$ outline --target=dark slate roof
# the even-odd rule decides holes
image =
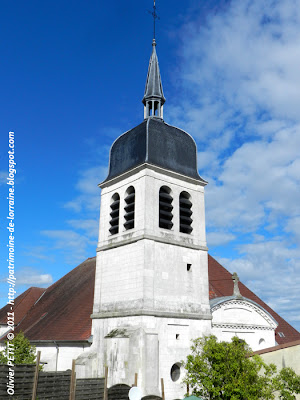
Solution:
[[[152,46],[152,53],[150,59],[148,71],[145,88],[144,97],[142,101],[145,105],[147,99],[160,99],[163,106],[165,100],[163,92],[158,60],[156,52],[156,44],[155,39],[153,39]]]
[[[58,340],[75,341],[88,340],[91,334],[91,315],[93,306],[94,284],[95,277],[96,257],[90,258],[85,261],[47,289],[37,302],[22,316],[21,320],[15,332],[22,330],[27,338],[32,341],[41,340]],[[210,299],[226,296],[231,296],[233,292],[233,286],[232,275],[212,257],[208,255],[209,291]],[[300,333],[290,325],[258,297],[244,285],[240,281],[239,286],[242,295],[262,306],[279,324],[276,330],[276,341],[280,344],[288,343],[293,341],[300,340]],[[284,332],[284,337],[279,337],[277,332]],[[0,316],[3,314],[5,306],[0,312]]]
[[[117,139],[113,144],[110,151],[110,158],[109,173],[105,182],[138,166],[147,163],[164,168],[197,180],[206,183],[198,174],[197,165],[197,151],[195,141],[189,134],[178,128],[166,124],[162,119],[153,117],[146,120],[134,128],[126,132]]]
[[[232,296],[234,284],[232,278],[232,274],[216,261],[212,256],[208,255],[209,292],[210,299],[226,296]],[[275,339],[278,344],[288,343],[300,339],[300,333],[281,317],[241,282],[239,282],[239,287],[241,295],[255,302],[264,308],[275,319],[278,324],[275,333]],[[278,332],[282,332],[285,337],[279,337]]]
[[[46,288],[31,287],[21,294],[15,299],[14,308],[14,316],[15,324],[17,325],[41,296],[45,292]],[[0,324],[7,324],[7,312],[11,312],[11,305],[7,305],[0,310]]]

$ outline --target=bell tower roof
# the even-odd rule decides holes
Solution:
[[[160,100],[162,106],[165,102],[165,97],[164,97],[162,84],[157,54],[156,51],[156,42],[153,38],[152,47],[152,54],[151,54],[146,82],[144,96],[142,102],[146,107],[147,100]]]
[[[197,153],[196,144],[193,138],[183,130],[167,124],[160,118],[148,118],[139,125],[121,135],[113,144],[110,151],[110,159],[108,176],[105,181],[107,181],[142,164],[151,164],[186,176],[197,180],[204,185],[208,183],[199,176],[197,168]]]

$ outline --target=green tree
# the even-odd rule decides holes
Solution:
[[[300,376],[296,374],[294,370],[290,368],[284,368],[280,370],[279,374],[275,377],[273,381],[274,387],[278,394],[280,399],[289,400],[294,400],[295,398],[294,393],[299,394],[300,392]]]
[[[12,341],[10,341],[13,345],[14,364],[34,364],[36,359],[36,350],[35,346],[30,345],[29,341],[24,335],[22,331],[16,335]],[[8,360],[8,351],[7,342],[5,342],[6,347],[0,354],[0,363],[6,364]]]
[[[300,379],[293,370],[285,368],[281,370],[279,374],[276,374],[276,366],[273,364],[268,365],[258,356],[253,354],[246,342],[234,336],[231,342],[218,342],[214,335],[194,340],[191,348],[192,352],[188,357],[184,365],[187,371],[185,382],[189,384],[193,394],[211,400],[242,400],[275,399],[274,394],[277,390],[280,399],[287,400],[295,399],[294,393],[300,393],[300,389],[299,385]]]

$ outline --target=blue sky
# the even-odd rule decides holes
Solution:
[[[186,1],[156,0],[160,19],[157,23],[157,49],[166,100],[164,111],[164,120],[189,132],[197,140],[199,172],[209,183],[206,189],[206,213],[207,237],[210,253],[232,272],[236,271],[244,283],[294,326],[300,330],[300,181],[300,0]],[[9,130],[15,131],[17,169],[16,182],[16,273],[18,281],[18,295],[29,286],[48,286],[88,257],[94,256],[97,242],[100,194],[97,184],[106,177],[109,147],[119,134],[142,122],[143,116],[142,100],[151,48],[152,35],[151,0],[122,2],[78,1],[29,1],[3,2],[0,15],[1,93],[0,101],[1,125],[0,187],[1,193],[1,247],[0,306],[4,305],[7,297],[6,270],[7,246],[6,214],[7,206],[7,151]]]

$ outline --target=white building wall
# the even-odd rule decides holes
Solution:
[[[233,300],[226,301],[212,308],[212,333],[221,341],[231,341],[232,336],[237,336],[246,341],[251,348],[255,351],[264,348],[275,346],[275,331],[277,324],[273,317],[253,302],[251,302],[246,299],[231,299]]]
[[[90,347],[92,345],[86,342],[79,343],[81,342],[70,343],[72,342],[53,342],[37,343],[32,340],[31,344],[36,346],[36,351],[41,351],[41,357],[40,361],[43,366],[43,371],[64,371],[72,368],[72,360],[77,358],[80,354],[87,351]]]
[[[300,342],[299,340],[296,342],[289,343],[285,345],[279,345],[267,351],[268,349],[258,354],[262,357],[265,362],[269,364],[272,363],[276,365],[278,371],[285,367],[291,368],[300,376]],[[300,394],[299,397],[300,399]]]

